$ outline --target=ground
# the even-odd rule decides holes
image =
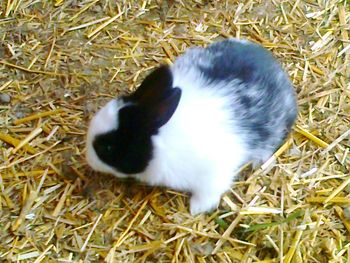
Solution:
[[[104,260],[108,262],[350,262],[349,172],[350,70],[349,54],[350,1],[324,0],[208,1],[200,0],[126,1],[93,0],[89,1],[65,0],[48,1],[32,0],[8,0],[0,2],[0,261],[55,262],[96,262]],[[257,170],[247,167],[223,199],[220,208],[212,213],[193,217],[188,212],[188,195],[166,189],[150,188],[136,182],[122,181],[107,175],[93,173],[86,164],[84,157],[84,142],[88,121],[96,110],[112,97],[134,90],[153,66],[172,61],[188,47],[197,45],[202,46],[227,37],[246,38],[261,44],[270,50],[280,60],[293,82],[298,98],[299,111],[298,120],[289,139],[275,155],[275,160]]]

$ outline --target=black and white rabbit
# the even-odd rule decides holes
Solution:
[[[218,206],[222,194],[228,190],[240,167],[250,161],[256,164],[266,161],[286,137],[297,116],[296,98],[291,82],[279,64],[268,51],[259,45],[245,40],[229,39],[210,45],[206,48],[191,48],[176,60],[172,66],[161,66],[148,75],[137,90],[131,95],[112,100],[96,113],[90,124],[87,139],[87,162],[94,170],[112,174],[118,177],[131,176],[152,185],[166,186],[178,190],[189,191],[192,195],[190,201],[190,212],[195,214],[212,210]]]

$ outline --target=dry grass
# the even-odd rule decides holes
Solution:
[[[234,1],[177,0],[159,1],[58,0],[54,1],[7,0],[0,3],[0,128],[0,261],[57,262],[186,262],[350,262],[350,192],[349,154],[350,66],[350,2],[343,0],[286,0]],[[188,195],[165,189],[152,189],[134,182],[125,182],[106,176],[91,173],[84,160],[84,138],[87,122],[92,113],[107,100],[119,93],[134,89],[152,66],[171,61],[188,47],[194,45],[204,45],[229,36],[248,38],[265,45],[280,59],[289,73],[297,90],[300,109],[299,119],[292,136],[267,164],[257,171],[247,168],[228,194],[224,197],[219,210],[211,214],[192,217],[188,214]]]

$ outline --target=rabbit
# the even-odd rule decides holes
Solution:
[[[217,208],[224,193],[230,189],[233,180],[238,174],[239,168],[249,162],[258,165],[266,161],[283,142],[288,135],[297,117],[297,109],[296,96],[292,85],[287,75],[270,51],[251,41],[231,38],[210,44],[206,48],[191,47],[171,65],[160,65],[146,77],[135,92],[112,100],[99,110],[92,119],[87,132],[86,153],[87,162],[96,171],[112,174],[118,177],[133,177],[152,186],[164,186],[172,189],[191,193],[190,204],[190,213],[194,215],[209,212]]]

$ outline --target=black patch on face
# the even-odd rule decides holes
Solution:
[[[119,129],[97,136],[93,143],[94,148],[98,156],[103,162],[119,171],[119,172],[127,174],[134,174],[143,172],[146,168],[153,155],[153,148],[151,140],[151,135],[143,129],[143,125],[145,118],[144,114],[135,107],[130,106],[122,109],[119,113],[120,124]]]

